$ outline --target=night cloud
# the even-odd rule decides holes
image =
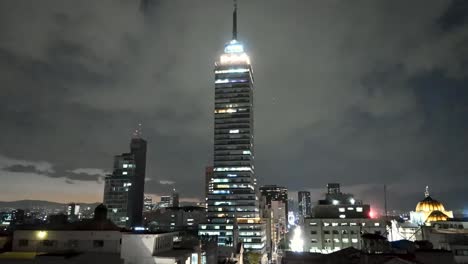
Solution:
[[[418,199],[425,185],[430,185],[439,199],[448,203],[448,207],[460,208],[468,197],[460,186],[466,188],[468,136],[468,94],[466,90],[468,57],[468,22],[459,1],[293,1],[239,1],[239,38],[244,42],[253,64],[255,79],[255,168],[260,184],[279,184],[288,186],[292,191],[311,189],[320,197],[327,182],[339,182],[359,196],[379,204],[382,185],[386,183],[395,200],[390,205],[396,208],[408,207],[405,199]],[[86,2],[48,0],[39,2],[5,1],[0,2],[0,97],[7,99],[0,106],[0,154],[20,162],[0,163],[0,167],[46,175],[66,190],[71,181],[85,189],[92,183],[101,188],[102,177],[113,168],[113,156],[128,151],[131,132],[138,123],[143,123],[143,137],[148,140],[146,192],[159,195],[169,193],[174,187],[188,198],[203,198],[204,168],[212,163],[213,139],[213,65],[230,36],[231,2],[210,0],[198,1],[157,1],[144,15],[137,1],[100,1]],[[48,162],[29,163],[24,160],[44,160]]]

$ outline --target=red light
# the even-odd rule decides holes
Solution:
[[[375,218],[376,216],[374,212],[375,211],[370,210],[369,213],[369,217],[371,218]]]

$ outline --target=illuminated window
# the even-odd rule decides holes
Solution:
[[[123,168],[128,168],[128,164],[123,164]]]
[[[380,223],[374,223],[374,226],[380,226]]]
[[[338,216],[343,219],[344,218],[346,218],[346,215],[342,214]]]
[[[350,210],[354,210],[354,208],[353,207],[349,207],[346,209]]]
[[[347,238],[343,238],[342,241],[344,243],[349,243],[349,239]]]
[[[339,212],[345,212],[345,208],[339,208]]]
[[[235,134],[239,133],[239,129],[234,129],[236,130],[230,130],[229,133],[231,134]]]
[[[354,238],[352,238],[351,242],[352,240],[352,243],[358,243],[358,239]]]
[[[129,173],[127,171],[123,171],[122,174],[123,175],[127,175]]]
[[[335,243],[339,243],[340,242],[338,238],[334,238],[333,240]]]
[[[332,226],[338,226],[338,223],[332,223]]]
[[[243,152],[244,155],[250,154],[249,155],[252,153],[248,150],[244,151]]]
[[[358,212],[362,212],[363,210],[363,208],[361,207],[356,207],[356,211]]]
[[[219,70],[215,71],[216,74],[229,73],[240,73],[249,72],[249,69],[241,68],[237,68],[239,69],[233,69],[223,70]]]

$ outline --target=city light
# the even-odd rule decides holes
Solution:
[[[339,203],[339,201],[337,200],[333,200],[332,203],[334,205],[338,205]]]
[[[374,211],[372,210],[370,210],[368,215],[369,215],[370,218],[376,218],[376,215]]]
[[[241,63],[250,64],[250,59],[248,55],[244,53],[239,54],[235,54],[231,53],[232,54],[225,54],[221,55],[220,59],[220,63],[223,64],[230,64]]]
[[[303,250],[304,242],[302,238],[302,233],[301,228],[300,226],[296,226],[295,230],[294,228],[294,233],[292,238],[290,241],[290,247],[292,251],[297,252],[302,252]]]
[[[239,42],[235,40],[232,40],[230,43],[225,46],[224,52],[227,53],[240,53],[244,52],[244,50],[243,45]]]
[[[355,204],[355,200],[356,199],[352,198],[350,199],[350,203],[354,205]]]
[[[47,231],[38,231],[36,235],[38,239],[42,239],[41,240],[46,238],[47,236]]]

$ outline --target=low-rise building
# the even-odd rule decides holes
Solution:
[[[362,247],[361,235],[367,233],[384,235],[386,230],[386,224],[385,220],[379,219],[360,218],[356,219],[340,219],[334,218],[330,219],[312,218],[306,218],[304,221],[303,231],[304,247],[304,251],[310,252],[329,253],[348,247],[353,247],[360,250]]]

